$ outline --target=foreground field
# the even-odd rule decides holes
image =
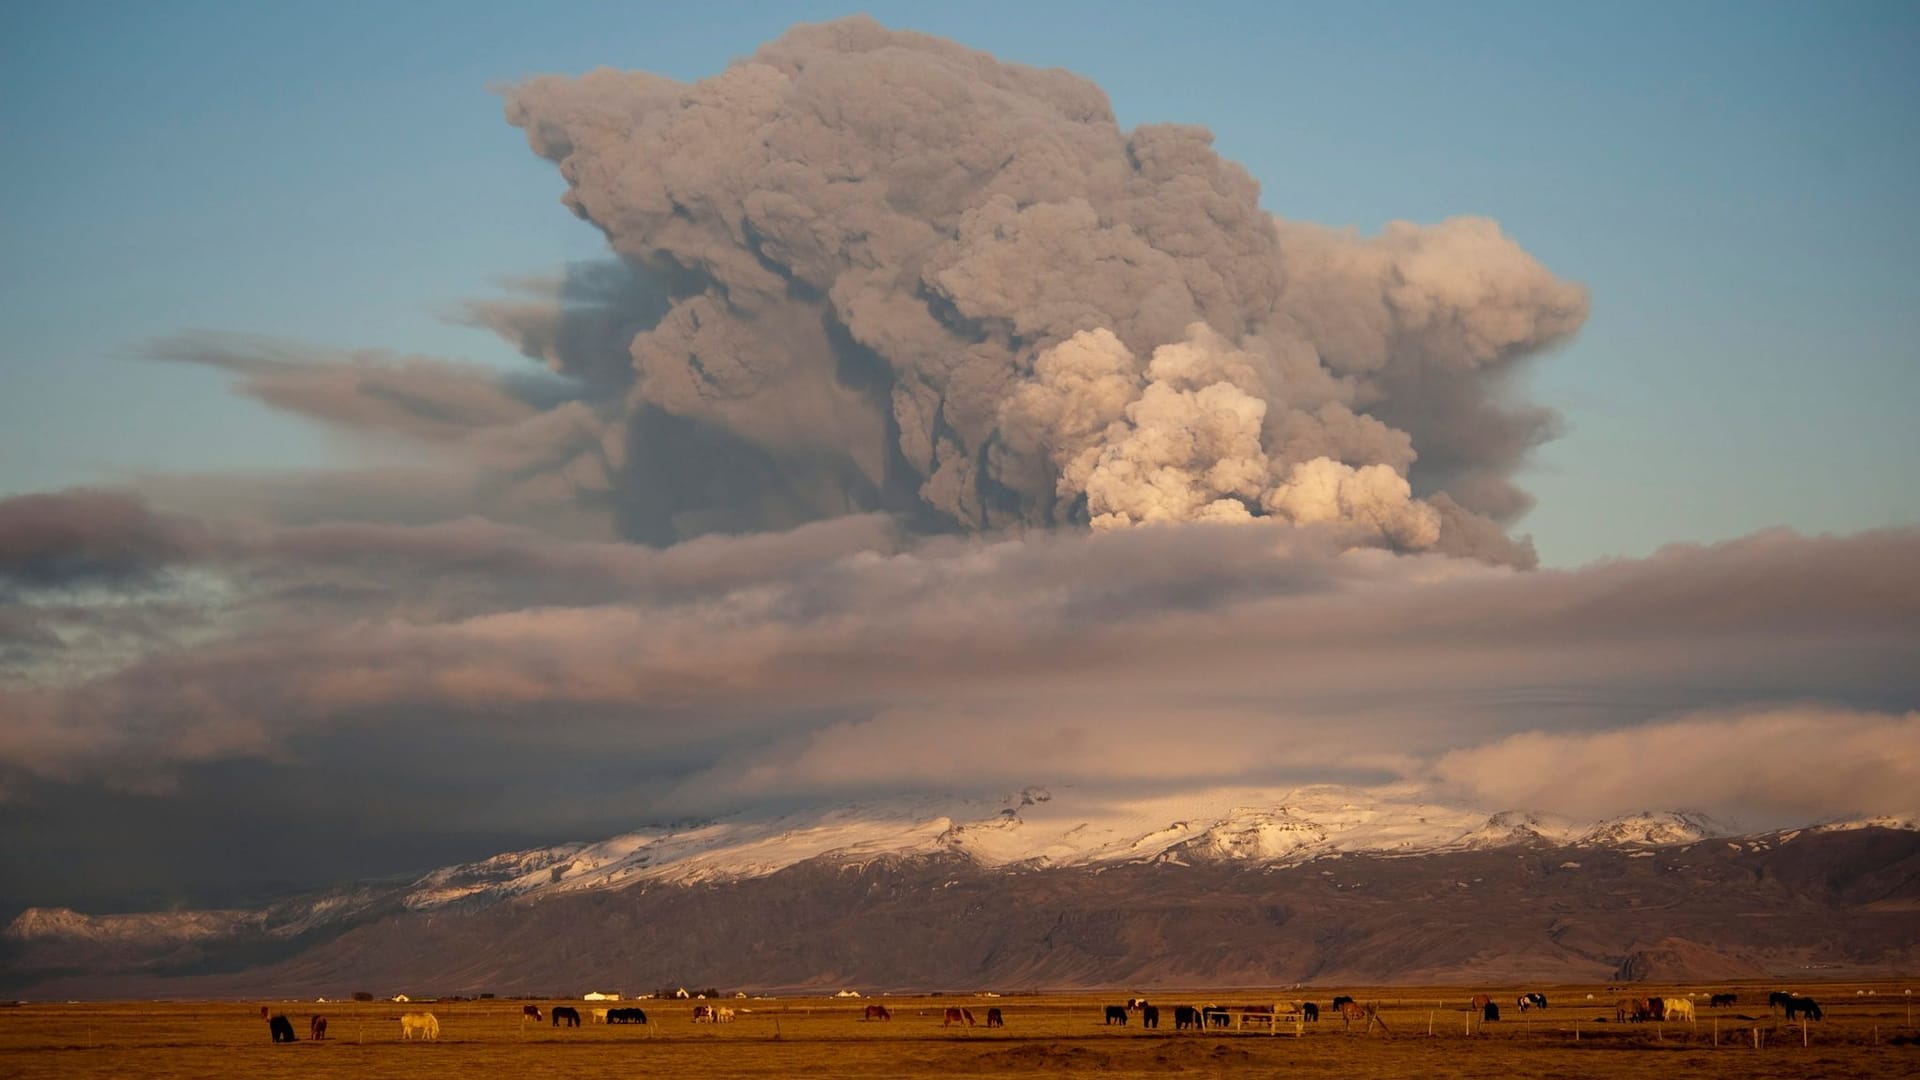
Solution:
[[[522,1020],[518,1000],[416,1003],[264,1003],[293,1019],[302,1042],[272,1046],[257,1002],[34,1004],[0,1010],[0,1077],[77,1079],[93,1077],[474,1077],[573,1078],[585,1075],[950,1077],[958,1075],[1083,1072],[1125,1077],[1196,1071],[1210,1076],[1369,1077],[1796,1077],[1920,1076],[1908,984],[1848,983],[1798,986],[1821,1001],[1827,1017],[1800,1030],[1765,1009],[1766,986],[1739,986],[1740,1005],[1714,1010],[1701,1004],[1696,1024],[1624,1025],[1612,1022],[1615,992],[1599,987],[1546,987],[1552,1010],[1522,1015],[1507,1007],[1499,1024],[1470,1023],[1464,988],[1350,990],[1361,1002],[1376,1003],[1387,1032],[1329,1018],[1297,1029],[1175,1032],[1173,1004],[1246,1004],[1289,999],[1290,991],[1203,991],[1158,994],[1163,1027],[1144,1031],[1136,1013],[1125,1027],[1102,1025],[1102,1006],[1124,1000],[1125,994],[877,999],[894,1014],[890,1022],[862,1020],[862,1005],[811,998],[732,1000],[739,1017],[728,1025],[695,1024],[688,1002],[645,1001],[649,1025],[558,1028]],[[402,1042],[397,1018],[401,1011],[432,1011],[442,1026],[438,1043]],[[988,1006],[1003,1009],[1006,1029],[943,1027],[947,1006],[966,1006],[983,1022]],[[307,1018],[317,1011],[330,1019],[326,1043],[307,1042]],[[1310,994],[1324,1009],[1335,989],[1316,989]]]

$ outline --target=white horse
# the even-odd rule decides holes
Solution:
[[[1665,1018],[1670,1021],[1682,1021],[1693,1022],[1696,1018],[1694,1002],[1685,998],[1668,998],[1665,1002]]]
[[[721,1023],[731,1022],[735,1016],[735,1011],[729,1007],[722,1006],[715,1009],[714,1014],[714,1022]]]
[[[400,1017],[403,1040],[409,1040],[418,1035],[421,1039],[438,1041],[439,1025],[436,1017],[430,1013],[407,1013]]]

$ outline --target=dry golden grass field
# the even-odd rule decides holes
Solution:
[[[1078,1074],[1129,1077],[1178,1073],[1233,1077],[1616,1077],[1843,1078],[1920,1075],[1920,1046],[1912,1045],[1911,983],[1799,984],[1821,1003],[1827,1016],[1802,1032],[1765,1008],[1766,986],[1737,986],[1739,1006],[1700,1010],[1695,1024],[1625,1025],[1613,1022],[1615,992],[1599,987],[1545,987],[1551,1011],[1522,1014],[1505,1004],[1501,1023],[1467,1025],[1467,988],[1348,990],[1362,1002],[1377,1003],[1388,1033],[1326,1017],[1296,1038],[1289,1022],[1275,1036],[1263,1030],[1182,1032],[1173,1030],[1173,1005],[1273,1003],[1291,992],[1205,991],[1157,995],[1163,1014],[1160,1030],[1102,1025],[1102,1005],[1123,1002],[1125,994],[875,999],[894,1013],[891,1022],[862,1020],[863,1003],[812,998],[729,1000],[740,1013],[729,1025],[695,1024],[688,1001],[643,1001],[649,1025],[555,1028],[522,1020],[519,1000],[414,1003],[264,1002],[293,1020],[301,1042],[273,1046],[256,1002],[30,1004],[0,1010],[0,1076],[19,1080],[153,1077],[456,1078],[709,1077],[933,1077]],[[398,1017],[402,1011],[432,1011],[442,1026],[437,1043],[402,1042]],[[944,1027],[942,1010],[964,1004],[983,1024],[988,1006],[1005,1013],[1005,1029]],[[318,1011],[330,1019],[326,1042],[307,1041],[308,1017]],[[1325,1009],[1333,989],[1316,989],[1311,996]],[[1516,991],[1486,989],[1508,1004]]]

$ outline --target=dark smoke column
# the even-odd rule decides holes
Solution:
[[[1257,183],[1213,152],[1205,129],[1161,124],[1121,132],[1102,91],[1069,73],[1011,65],[940,39],[856,18],[795,29],[714,77],[693,84],[601,68],[578,78],[538,77],[508,92],[506,114],[568,181],[567,204],[669,292],[667,313],[635,337],[620,507],[628,534],[655,543],[707,531],[764,528],[873,508],[917,517],[929,529],[1085,523],[1106,527],[1195,519],[1325,523],[1350,531],[1355,543],[1456,550],[1524,562],[1500,525],[1526,506],[1505,478],[1552,422],[1543,410],[1504,411],[1490,392],[1515,361],[1569,336],[1585,317],[1584,291],[1555,279],[1488,222],[1463,218],[1428,229],[1398,223],[1374,240],[1275,220],[1259,208]]]

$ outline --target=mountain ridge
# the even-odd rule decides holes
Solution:
[[[1733,836],[1705,815],[1667,810],[1583,823],[1520,810],[1487,814],[1311,788],[1265,804],[1224,794],[1210,812],[1167,819],[1158,806],[1078,807],[1033,788],[962,814],[930,800],[705,822],[500,854],[390,885],[359,885],[255,909],[96,916],[42,907],[21,912],[0,935],[15,989],[72,990],[75,985],[166,988],[168,995],[297,985],[343,991],[338,982],[450,980],[457,986],[569,977],[585,960],[570,938],[647,930],[650,951],[617,950],[596,970],[602,981],[655,964],[693,981],[793,988],[855,978],[901,989],[982,979],[1121,984],[1157,971],[1258,982],[1332,975],[1366,981],[1507,971],[1532,975],[1767,970],[1836,943],[1829,928],[1838,918],[1878,946],[1843,945],[1852,962],[1909,962],[1915,949],[1909,916],[1920,896],[1920,834],[1904,819],[1868,819]],[[1750,920],[1800,920],[1747,946],[1688,909],[1698,895],[1670,893],[1668,878],[1691,879]],[[1002,951],[979,956],[946,940],[939,923],[919,924],[916,908],[946,909],[957,894],[976,898],[946,918],[973,935],[1003,942]],[[766,928],[812,937],[811,922],[768,913],[810,911],[838,952],[794,953]],[[722,921],[748,936],[658,935],[659,926]],[[1521,910],[1529,929],[1509,937],[1491,931]],[[890,929],[844,920],[847,909],[870,910]],[[481,940],[495,963],[459,960]],[[1206,929],[1195,939],[1168,929],[1183,924]],[[559,948],[570,969],[541,958]],[[1061,922],[1040,927],[1029,907]],[[1539,923],[1549,909],[1572,921]]]

